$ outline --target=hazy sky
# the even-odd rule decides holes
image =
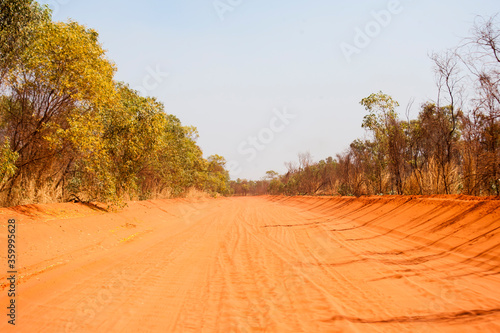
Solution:
[[[179,117],[183,124],[197,127],[200,135],[198,142],[206,155],[219,154],[231,162],[231,177],[236,178],[260,179],[267,170],[285,171],[284,162],[297,160],[297,153],[309,151],[316,161],[341,152],[355,139],[364,135],[361,123],[365,111],[358,101],[370,94],[381,90],[399,101],[401,114],[411,98],[415,99],[413,115],[423,102],[436,99],[436,91],[429,53],[438,52],[457,45],[468,34],[477,15],[489,16],[500,12],[499,0],[454,1],[406,0],[381,1],[289,0],[285,1],[245,0],[134,1],[52,0],[42,2],[54,9],[54,20],[65,21],[70,18],[97,30],[102,44],[118,67],[117,78],[145,94],[156,97],[165,104],[166,111]]]

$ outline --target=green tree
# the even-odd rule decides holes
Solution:
[[[380,92],[372,95],[366,98],[362,99],[361,103],[369,113],[364,118],[362,127],[368,129],[373,132],[374,145],[373,147],[376,160],[379,167],[377,172],[381,173],[376,176],[382,181],[383,173],[388,165],[392,182],[399,194],[403,194],[403,188],[404,160],[403,155],[405,147],[404,130],[398,118],[395,108],[399,106],[398,102],[392,99],[389,95]],[[381,181],[378,188],[383,192],[383,186]]]
[[[115,68],[106,57],[98,41],[96,32],[73,22],[67,23],[42,22],[33,33],[34,39],[23,51],[16,66],[10,69],[6,78],[11,94],[3,96],[0,105],[0,112],[2,128],[1,136],[10,140],[11,150],[18,155],[16,162],[16,172],[6,183],[8,198],[15,198],[12,191],[16,188],[26,187],[30,182],[38,189],[44,184],[59,188],[64,186],[64,179],[72,170],[74,175],[89,174],[86,179],[99,185],[96,193],[105,193],[108,198],[111,193],[109,175],[105,168],[109,162],[106,158],[102,139],[102,118],[104,110],[111,108],[115,101],[115,90],[113,80]]]
[[[50,12],[46,7],[42,7],[34,1],[28,0],[2,0],[0,3],[0,87],[4,78],[11,68],[19,64],[21,55],[24,51],[34,39],[34,34],[41,23],[50,21]]]

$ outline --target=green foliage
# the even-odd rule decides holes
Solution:
[[[110,161],[110,168],[113,176],[117,194],[139,192],[139,173],[151,163],[163,142],[164,137],[163,132],[166,126],[167,120],[163,112],[163,105],[152,98],[145,98],[140,96],[126,85],[120,83],[116,85],[120,98],[119,104],[115,107],[104,112],[102,122],[104,127],[102,140],[106,154]]]
[[[224,168],[225,160],[217,154],[204,160],[202,151],[196,143],[197,133],[195,128],[183,126],[176,116],[164,114],[164,105],[154,98],[141,96],[125,84],[114,82],[115,66],[107,57],[99,42],[97,32],[73,21],[65,23],[50,21],[50,11],[33,1],[1,1],[0,44],[0,85],[5,85],[0,98],[0,163],[0,192],[5,204],[36,202],[42,187],[56,194],[51,200],[66,200],[70,197],[85,201],[100,201],[120,207],[126,198],[146,198],[171,195],[178,196],[193,187],[213,193],[228,194],[228,173]],[[32,199],[23,197],[23,190],[27,185],[34,186],[35,190]]]
[[[395,108],[399,106],[398,102],[392,99],[389,95],[380,92],[361,99],[363,100],[359,103],[364,106],[368,113],[363,120],[362,127],[371,130],[374,134],[375,139],[385,143],[388,134],[398,117]]]
[[[441,56],[433,55],[438,86],[438,101],[422,104],[417,119],[399,120],[395,109],[400,105],[388,95],[379,92],[362,99],[361,103],[367,112],[361,125],[371,134],[367,140],[354,140],[346,151],[324,161],[312,162],[305,155],[299,154],[299,167],[292,163],[286,163],[288,170],[284,175],[276,175],[272,172],[267,172],[264,179],[255,183],[245,180],[230,182],[235,194],[242,195],[270,193],[291,195],[304,194],[315,195],[322,194],[345,195],[439,194],[500,195],[500,28],[496,15],[488,19],[479,18],[472,30],[472,36],[458,48]],[[464,101],[464,91],[472,97]],[[439,106],[443,100],[450,105]],[[469,107],[468,112],[463,110],[463,106]]]
[[[277,178],[279,175],[276,171],[272,170],[270,170],[266,172],[266,179],[272,180]]]
[[[0,185],[5,179],[14,175],[16,171],[15,163],[18,157],[18,154],[10,149],[10,143],[6,138],[3,143],[0,147]]]
[[[222,156],[216,155],[212,155],[207,158],[206,179],[206,183],[204,189],[210,193],[215,193],[228,194],[229,190],[228,184],[229,178],[229,173],[225,169],[226,160]]]
[[[42,7],[35,2],[30,0],[2,0],[0,3],[0,86],[4,77],[9,70],[14,66],[18,65],[20,61],[20,56],[35,38],[33,34],[41,23],[50,21],[50,12],[46,7]]]
[[[24,52],[21,59],[22,63],[13,74],[13,80],[28,85],[36,85],[45,90],[50,90],[54,95],[80,102],[79,105],[87,108],[94,107],[107,107],[114,102],[115,92],[113,77],[115,70],[114,65],[106,58],[105,53],[98,41],[98,35],[96,31],[74,22],[65,23],[57,22],[47,22],[42,24],[33,32],[34,40]]]

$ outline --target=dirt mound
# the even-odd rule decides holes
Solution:
[[[437,195],[433,196],[403,196],[350,198],[342,197],[271,197],[272,201],[318,212],[326,215],[337,221],[332,231],[341,232],[359,229],[371,230],[374,234],[373,238],[382,238],[390,236],[400,240],[402,245],[398,250],[398,255],[411,254],[414,261],[423,261],[438,257],[443,257],[451,255],[461,255],[469,264],[482,268],[484,274],[498,274],[500,270],[500,245],[499,241],[500,225],[500,201],[495,198],[484,198],[464,196],[452,196]],[[425,251],[432,247],[437,253],[433,252],[432,257],[428,256]],[[414,241],[419,245],[413,246],[402,246],[409,241]],[[355,226],[346,226],[355,222]]]

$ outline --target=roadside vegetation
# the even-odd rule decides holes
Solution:
[[[100,201],[119,206],[124,200],[179,196],[194,189],[215,195],[227,193],[229,176],[225,168],[225,159],[217,155],[204,158],[201,149],[196,145],[197,133],[195,128],[182,125],[177,117],[165,113],[163,105],[153,97],[142,96],[127,85],[114,79],[116,67],[107,57],[99,42],[97,32],[76,22],[53,22],[49,9],[29,0],[1,0],[0,7],[0,206],[74,200],[85,201]]]
[[[230,181],[223,156],[215,155],[205,158],[197,142],[197,128],[183,125],[177,117],[165,113],[163,104],[153,97],[142,96],[126,83],[115,81],[116,67],[101,46],[97,32],[76,22],[53,22],[50,9],[30,0],[1,0],[0,5],[0,206],[73,200],[86,202],[98,201],[119,207],[125,200],[139,200],[182,196],[195,191],[205,192],[211,195],[251,195],[268,194],[303,195],[448,194],[463,194],[481,196],[500,195],[500,29],[497,17],[477,20],[471,31],[471,35],[453,50],[431,55],[437,84],[437,99],[418,106],[418,115],[411,120],[409,111],[415,106],[410,102],[403,113],[398,102],[383,92],[374,93],[359,101],[366,111],[362,124],[367,136],[352,142],[344,152],[315,162],[309,153],[300,153],[297,162],[288,162],[285,175],[270,170],[261,181],[240,180]]]
[[[230,183],[235,195],[281,194],[290,195],[318,195],[322,194],[351,196],[393,194],[408,195],[445,194],[462,194],[480,196],[500,196],[500,29],[497,16],[487,19],[479,18],[471,31],[471,36],[454,49],[440,54],[432,54],[437,86],[437,99],[421,104],[416,119],[410,119],[411,102],[402,116],[399,112],[399,103],[383,92],[374,93],[359,102],[367,111],[361,126],[367,130],[366,138],[354,140],[344,152],[317,162],[307,153],[299,154],[298,161],[286,163],[287,172],[281,175],[271,170],[260,181],[237,180]]]

